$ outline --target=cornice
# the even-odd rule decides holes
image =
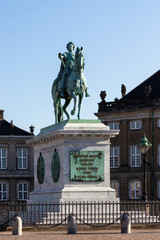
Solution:
[[[97,123],[97,121],[93,123],[83,122],[73,122],[66,122],[58,126],[56,125],[47,127],[47,128],[42,129],[40,133],[32,139],[28,140],[27,144],[31,145],[35,145],[43,143],[52,141],[56,139],[58,140],[70,138],[82,138],[80,139],[87,138],[91,138],[93,139],[98,138],[102,140],[114,137],[115,135],[119,134],[119,130],[109,130],[109,127],[105,125],[99,121]]]

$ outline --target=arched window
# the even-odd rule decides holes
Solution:
[[[142,196],[142,184],[140,180],[131,180],[129,183],[129,198],[132,199],[140,199]]]

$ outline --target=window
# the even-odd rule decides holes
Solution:
[[[28,200],[28,184],[26,183],[19,183],[18,186],[18,200],[23,201]]]
[[[110,187],[116,190],[116,196],[118,199],[119,195],[119,182],[115,180],[111,180],[110,185]]]
[[[110,150],[110,168],[118,168],[119,166],[119,147],[111,147]]]
[[[0,183],[0,201],[6,201],[7,199],[7,184],[5,183]]]
[[[4,148],[0,149],[0,169],[6,169],[7,167],[7,153],[6,149],[2,149]]]
[[[119,123],[117,122],[113,123],[109,123],[110,130],[119,130]]]
[[[158,161],[158,165],[160,166],[160,143],[158,146],[158,150],[157,148],[158,152],[158,159],[157,157]]]
[[[157,196],[160,200],[160,180],[158,180],[157,183]]]
[[[27,169],[27,149],[18,149],[17,152],[18,165],[18,169]]]
[[[157,121],[157,125],[160,129],[160,119],[158,119]]]
[[[141,153],[138,147],[139,146],[131,146],[130,149],[130,163],[131,167],[141,167]]]
[[[129,198],[132,199],[140,199],[142,195],[142,186],[141,181],[137,180],[132,180],[131,182],[130,180],[129,187]]]
[[[141,129],[141,121],[131,121],[130,124],[130,129],[132,130]]]

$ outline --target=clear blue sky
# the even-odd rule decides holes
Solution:
[[[125,84],[128,92],[150,76],[155,72],[160,69],[160,0],[154,0],[59,0],[0,0],[0,99],[0,109],[5,109],[4,116],[7,121],[13,121],[16,126],[28,131],[31,124],[35,125],[35,133],[37,134],[41,128],[54,124],[54,114],[51,93],[51,86],[58,73],[60,65],[60,61],[57,53],[66,51],[66,45],[69,41],[73,41],[77,47],[83,46],[85,55],[85,69],[84,73],[88,83],[88,90],[92,97],[83,99],[81,115],[81,119],[95,119],[94,113],[98,111],[98,107],[97,103],[101,101],[99,95],[101,90],[106,90],[107,94],[106,101],[112,101],[116,97],[121,98],[121,83]]]

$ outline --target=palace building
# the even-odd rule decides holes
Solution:
[[[4,111],[0,109],[0,204],[7,201],[24,201],[28,200],[30,190],[33,191],[34,185],[34,177],[33,162],[34,164],[33,157],[33,151],[32,147],[27,145],[26,140],[34,137],[33,133],[34,127],[32,126],[30,127],[31,133],[27,132],[15,126],[12,121],[10,123],[5,120],[3,116]]]
[[[118,197],[123,200],[132,199],[143,199],[144,175],[143,159],[138,146],[145,132],[146,138],[153,144],[147,155],[147,167],[146,171],[147,185],[147,195],[148,199],[160,199],[160,70],[154,74],[127,94],[125,86],[123,84],[121,90],[122,96],[121,100],[116,98],[113,102],[105,102],[106,92],[104,91],[101,92],[100,96],[102,100],[99,104],[98,113],[94,113],[103,123],[110,126],[110,129],[118,130],[119,128],[120,132],[116,137],[111,139],[110,158],[111,182],[111,187],[116,189]]]

